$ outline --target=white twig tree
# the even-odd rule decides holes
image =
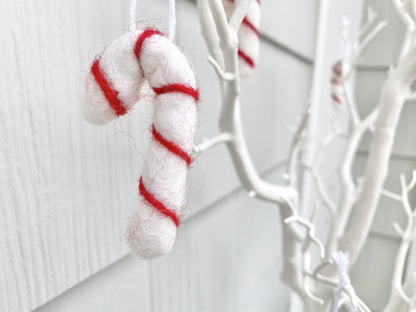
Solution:
[[[416,237],[416,213],[410,207],[408,194],[416,184],[415,174],[409,184],[401,177],[402,194],[397,195],[382,188],[388,169],[389,159],[402,106],[411,93],[410,87],[416,78],[415,20],[416,8],[409,0],[393,0],[407,28],[407,32],[397,64],[390,71],[381,91],[380,102],[368,115],[361,116],[353,95],[351,75],[362,51],[387,23],[377,21],[377,15],[372,9],[368,11],[367,21],[356,37],[347,36],[344,56],[334,67],[333,100],[348,107],[349,123],[347,129],[342,129],[334,116],[332,129],[319,144],[318,150],[311,163],[302,163],[301,151],[307,136],[308,122],[314,103],[308,103],[293,139],[289,153],[285,185],[273,185],[263,180],[253,165],[243,132],[240,115],[240,97],[241,89],[238,62],[238,31],[252,0],[237,0],[235,8],[228,19],[222,0],[197,0],[202,32],[210,54],[208,58],[219,79],[222,95],[222,108],[219,118],[220,135],[205,140],[193,149],[199,152],[204,152],[218,144],[226,144],[241,183],[251,196],[274,203],[279,207],[283,231],[283,266],[281,279],[302,299],[305,311],[337,311],[342,304],[358,311],[370,311],[354,291],[346,274],[348,267],[348,259],[341,251],[349,254],[350,266],[354,265],[368,235],[380,196],[384,194],[402,203],[408,220],[405,229],[396,227],[402,239],[394,270],[391,297],[385,311],[410,311],[416,307],[416,275],[412,275],[402,284],[405,260],[411,241]],[[316,236],[314,220],[309,220],[300,213],[299,168],[303,168],[312,178],[318,192],[332,219],[329,232],[325,244]],[[319,167],[322,156],[329,144],[339,137],[345,139],[345,149],[339,165],[339,186],[342,194],[338,200],[331,198]],[[353,177],[352,169],[362,137],[368,131],[372,132],[369,160],[362,181],[356,182]],[[312,270],[308,269],[308,252],[314,244],[319,250],[319,264]]]

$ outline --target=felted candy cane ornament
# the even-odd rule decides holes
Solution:
[[[342,85],[344,79],[343,70],[343,62],[339,59],[332,67],[332,76],[330,81],[331,85],[331,97],[334,102],[337,106],[338,107],[343,107],[345,101],[345,97],[344,92]]]
[[[247,13],[243,20],[238,32],[239,46],[238,52],[239,60],[239,70],[241,78],[249,78],[254,72],[257,64],[258,56],[260,35],[259,30],[261,13],[260,10],[260,0],[251,0]],[[223,0],[225,10],[228,17],[230,17],[235,8],[236,3],[239,0]]]
[[[148,28],[127,33],[117,40],[95,59],[86,78],[87,99],[84,108],[85,116],[89,121],[100,124],[108,123],[120,116],[127,114],[138,100],[143,83],[147,82],[154,93],[154,102],[153,123],[151,127],[152,140],[149,145],[142,174],[139,181],[140,204],[130,223],[127,237],[130,245],[134,251],[143,257],[150,258],[161,256],[170,251],[173,245],[185,203],[185,195],[188,170],[192,161],[191,152],[197,118],[197,103],[199,96],[195,75],[184,55],[173,43],[156,30]]]

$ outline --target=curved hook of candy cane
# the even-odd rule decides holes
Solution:
[[[93,123],[104,124],[128,112],[138,100],[142,84],[146,81],[155,94],[154,101],[153,123],[151,127],[152,139],[149,145],[142,174],[139,181],[140,204],[132,218],[126,236],[130,246],[139,255],[146,258],[152,258],[164,255],[172,249],[185,203],[186,182],[189,166],[192,161],[191,154],[197,118],[197,103],[199,96],[195,75],[184,55],[173,43],[156,30],[149,28],[128,33],[117,40],[98,57],[94,61],[86,78],[87,101],[84,106],[84,112],[87,119]]]
[[[243,20],[238,32],[239,46],[238,52],[239,60],[239,70],[241,78],[248,78],[253,75],[257,64],[260,38],[259,28],[261,15],[260,8],[260,0],[251,0],[247,13]],[[223,2],[227,17],[230,17],[235,7],[236,0],[223,0]]]

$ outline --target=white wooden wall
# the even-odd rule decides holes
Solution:
[[[84,121],[80,107],[84,97],[83,80],[93,56],[128,29],[128,1],[102,0],[76,1],[48,0],[0,1],[0,122],[0,311],[13,312],[40,311],[78,311],[285,311],[289,297],[287,288],[279,281],[280,257],[280,232],[277,207],[248,198],[240,188],[229,158],[224,148],[220,147],[201,155],[192,170],[187,219],[182,226],[174,250],[170,256],[152,262],[134,259],[120,238],[137,199],[137,182],[149,136],[150,104],[144,101],[126,118],[104,127],[90,125]],[[242,102],[244,125],[256,167],[268,180],[281,181],[281,168],[287,153],[291,134],[285,127],[294,123],[310,92],[318,0],[284,1],[263,0],[263,11],[261,55],[257,75],[245,84]],[[188,55],[199,76],[202,98],[198,139],[216,134],[216,120],[220,106],[216,77],[206,60],[207,52],[200,34],[195,5],[192,1],[177,0],[178,18],[177,40]],[[166,30],[167,0],[139,0],[137,15],[144,25],[155,24]]]

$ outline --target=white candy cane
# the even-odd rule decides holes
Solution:
[[[155,93],[154,102],[153,123],[151,129],[153,140],[150,142],[139,186],[141,202],[130,223],[127,238],[132,249],[140,255],[146,258],[158,257],[170,251],[175,240],[177,229],[180,223],[181,212],[184,207],[187,175],[191,160],[191,152],[197,118],[197,103],[199,96],[195,75],[184,55],[173,43],[156,30],[149,28],[127,33],[117,40],[95,59],[86,78],[86,90],[87,98],[84,108],[85,116],[89,121],[100,124],[106,123],[128,112],[139,99],[141,85],[146,81]]]
[[[247,13],[242,22],[242,24],[238,32],[239,44],[238,57],[239,55],[239,66],[240,76],[243,78],[249,78],[254,72],[257,64],[259,47],[259,41],[260,37],[259,30],[261,13],[260,10],[260,0],[251,0]],[[238,0],[223,0],[225,10],[228,17],[230,17]]]

